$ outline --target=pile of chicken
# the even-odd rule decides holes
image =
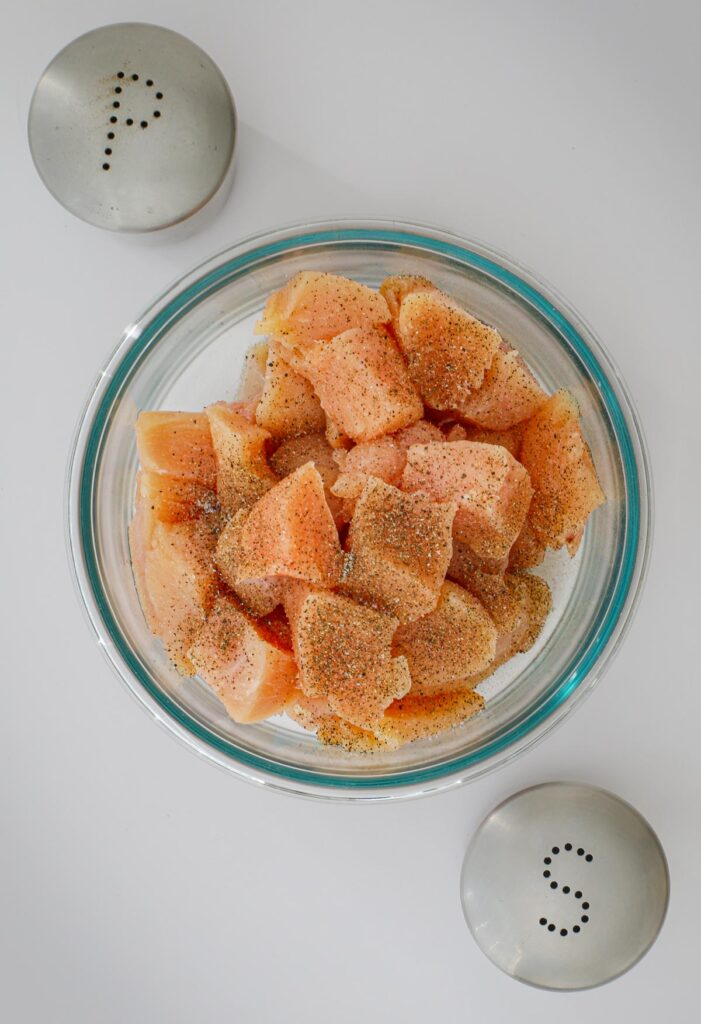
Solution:
[[[542,562],[547,548],[577,551],[588,516],[604,500],[573,397],[561,390],[548,398],[517,351],[425,278],[389,277],[378,291],[334,275],[303,271],[270,297],[257,329],[268,341],[251,349],[242,401],[216,403],[201,413],[143,412],[136,423],[140,468],[130,541],[134,574],[146,620],[182,674],[196,674],[213,688],[234,721],[252,723],[284,711],[323,741],[357,751],[392,749],[459,724],[485,704],[475,687],[505,661],[534,644],[550,608],[550,592],[544,580],[527,571]]]

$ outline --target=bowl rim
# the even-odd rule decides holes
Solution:
[[[640,420],[617,367],[589,325],[555,289],[514,260],[479,241],[419,223],[381,220],[332,220],[293,225],[252,235],[206,260],[176,280],[125,331],[92,388],[78,422],[70,454],[66,484],[66,539],[74,583],[87,619],[113,669],[134,696],[168,730],[208,760],[250,782],[301,795],[344,800],[378,800],[422,795],[462,784],[506,764],[544,737],[589,694],[618,650],[636,611],[649,563],[653,513],[652,485],[648,452]],[[436,765],[408,769],[397,775],[362,777],[327,774],[270,760],[212,733],[153,683],[121,634],[102,583],[93,541],[92,518],[95,478],[109,410],[133,367],[161,334],[196,304],[259,261],[298,247],[334,243],[380,243],[423,249],[489,275],[534,308],[567,342],[597,386],[615,432],[625,483],[625,531],[619,571],[614,575],[612,590],[577,651],[555,682],[550,697],[515,726],[509,725],[482,747]]]

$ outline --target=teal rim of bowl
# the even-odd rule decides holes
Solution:
[[[633,444],[623,411],[604,371],[583,338],[565,316],[530,284],[492,260],[458,244],[407,231],[375,228],[348,229],[311,231],[258,246],[229,259],[176,295],[145,327],[116,368],[96,410],[88,434],[79,480],[79,525],[82,550],[97,608],[118,652],[134,676],[155,701],[187,731],[244,766],[303,784],[352,790],[414,786],[456,774],[507,750],[542,724],[582,684],[609,641],[629,593],[640,542],[640,482]],[[301,246],[356,241],[360,243],[385,243],[398,246],[416,245],[488,274],[533,306],[567,341],[598,386],[618,442],[626,487],[626,517],[625,542],[610,575],[610,584],[600,603],[600,609],[574,658],[551,685],[551,695],[534,711],[525,713],[489,743],[472,752],[440,764],[375,778],[347,777],[297,768],[246,751],[210,732],[158,688],[126,642],[113,615],[101,581],[93,539],[93,487],[101,455],[101,441],[116,398],[135,367],[162,331],[184,316],[192,306],[241,275],[251,264]]]

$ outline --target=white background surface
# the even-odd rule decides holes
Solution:
[[[701,19],[696,3],[570,2],[308,2],[28,0],[3,5],[0,175],[2,179],[2,470],[2,697],[0,716],[0,1017],[12,1024],[146,1022],[425,1022],[698,1021],[701,927],[701,680],[699,676],[699,294]],[[648,431],[657,495],[656,541],[646,594],[621,654],[595,694],[555,735],[504,771],[458,792],[394,806],[327,806],[261,792],[213,769],[157,728],[113,677],[84,624],[69,579],[63,537],[63,483],[70,440],[83,399],[122,328],[179,273],[246,234],[286,222],[340,215],[415,218],[482,238],[530,266],[566,294],[598,331],[624,373]],[[222,67],[236,97],[241,124],[233,197],[217,220],[186,241],[147,243],[99,232],[68,215],[45,191],[33,169],[24,137],[33,83],[56,51],[78,34],[101,23],[129,19],[159,22],[193,37]],[[524,785],[558,777],[601,783],[633,802],[657,828],[669,855],[673,894],[666,926],[648,957],[626,976],[601,990],[562,996],[529,989],[503,976],[482,957],[462,921],[457,877],[467,839],[492,804]]]

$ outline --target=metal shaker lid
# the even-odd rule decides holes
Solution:
[[[611,793],[589,786],[570,783],[553,783],[532,787],[512,796],[492,811],[475,833],[465,857],[461,881],[461,898],[467,923],[480,948],[493,963],[514,978],[538,987],[563,990],[582,989],[606,983],[633,966],[653,944],[662,926],[668,902],[669,880],[665,857],[654,831],[635,809]]]
[[[149,24],[126,23],[100,27],[74,40],[55,57],[40,78],[31,103],[28,126],[31,155],[45,186],[65,208],[90,224],[117,231],[147,232],[181,222],[205,205],[223,185],[232,162],[236,131],[236,109],[226,81],[214,62],[194,43],[174,31]]]

